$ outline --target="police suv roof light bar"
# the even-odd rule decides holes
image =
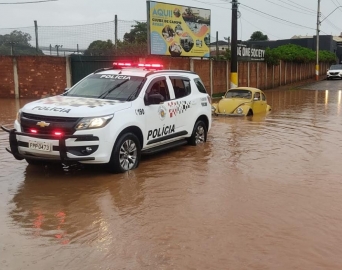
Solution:
[[[113,62],[113,67],[115,68],[132,67],[136,67],[145,68],[147,70],[156,70],[164,68],[162,64],[150,63],[138,63],[136,64],[128,62]]]

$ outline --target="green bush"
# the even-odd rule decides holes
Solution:
[[[278,65],[280,60],[287,62],[302,63],[312,63],[316,61],[316,51],[298,45],[292,44],[286,44],[288,45],[283,45],[273,49],[267,48],[265,52],[265,61],[269,64]],[[331,63],[336,62],[336,55],[328,51],[321,50],[323,51],[319,51],[319,62],[327,62]]]

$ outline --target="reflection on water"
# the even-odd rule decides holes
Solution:
[[[143,158],[139,168],[127,174],[111,175],[104,172],[101,167],[30,167],[23,161],[15,161],[4,149],[7,144],[7,134],[0,132],[0,269],[212,269],[341,269],[342,213],[339,208],[342,203],[342,170],[340,166],[342,144],[341,135],[341,91],[290,90],[286,91],[271,90],[265,92],[273,111],[269,114],[237,119],[224,117],[215,118],[206,144],[198,147],[181,147],[168,152]],[[0,123],[12,124],[18,105],[13,101],[0,100],[1,111]]]
[[[135,176],[134,172],[122,175],[113,182],[103,182],[99,180],[105,176],[99,169],[89,170],[84,168],[80,169],[76,167],[70,169],[66,171],[59,167],[46,167],[36,168],[31,166],[27,166],[25,172],[25,179],[18,189],[13,198],[14,208],[10,213],[16,225],[29,229],[27,233],[35,236],[39,236],[51,238],[57,240],[57,243],[70,244],[77,242],[97,242],[100,234],[102,239],[110,239],[111,233],[103,226],[110,222],[111,217],[109,213],[118,211],[118,215],[123,214],[135,215],[134,210],[140,205],[144,198],[142,195],[141,188],[143,181],[139,181]]]

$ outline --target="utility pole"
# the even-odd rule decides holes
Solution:
[[[37,22],[38,21],[34,20],[35,32],[36,46],[36,54],[38,55],[39,48],[38,41],[38,27]]]
[[[231,80],[230,84],[231,88],[235,88],[238,87],[238,83],[237,62],[237,25],[238,5],[238,0],[232,0],[232,16],[231,43]]]
[[[320,29],[319,31],[320,21],[320,0],[318,0],[317,16],[317,20],[316,37],[316,60],[315,73],[316,81],[320,80],[319,79],[319,35]]]
[[[118,18],[116,14],[114,20],[115,30],[115,34],[114,39],[115,45],[115,49],[117,52],[118,46]],[[116,54],[116,52],[114,53]]]
[[[218,31],[216,31],[216,60],[220,59],[219,58],[219,53],[218,38]]]

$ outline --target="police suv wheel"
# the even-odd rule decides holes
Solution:
[[[141,152],[141,148],[140,143],[137,137],[132,133],[127,133],[120,136],[120,137],[115,144],[112,153],[111,158],[107,166],[108,170],[111,172],[120,173],[128,171],[137,168],[139,164],[140,160]]]
[[[192,145],[196,146],[197,145],[206,142],[207,136],[207,128],[204,122],[200,120],[196,122],[192,135],[189,140],[189,144]]]

